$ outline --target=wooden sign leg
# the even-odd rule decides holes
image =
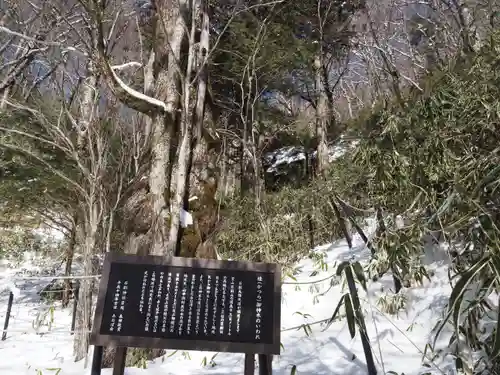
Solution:
[[[258,355],[259,365],[259,375],[272,375],[272,355],[260,354]]]
[[[255,373],[255,354],[245,354],[245,358],[244,375],[254,375]]]
[[[94,346],[93,358],[91,368],[91,375],[101,375],[102,360],[103,354],[103,346]]]
[[[124,375],[124,373],[126,361],[127,348],[125,347],[118,347],[116,350],[114,362],[113,367],[113,375]]]

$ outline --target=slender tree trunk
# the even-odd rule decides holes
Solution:
[[[315,58],[314,64],[315,72],[315,80],[317,96],[316,113],[316,127],[317,149],[317,169],[320,175],[323,175],[327,168],[328,162],[328,150],[327,131],[329,119],[328,100],[322,78],[322,59],[319,53]]]
[[[73,219],[73,225],[71,230],[70,237],[66,254],[65,277],[69,277],[71,274],[71,272],[77,239],[77,229],[78,225],[77,218],[76,214]],[[70,293],[72,288],[71,280],[68,278],[64,280],[64,288],[62,304],[64,308],[68,305],[70,297]]]
[[[79,152],[82,152],[84,147],[85,138],[94,119],[94,107],[96,102],[98,77],[95,62],[90,55],[86,68],[86,77],[82,83],[82,88],[80,94],[79,116],[78,127],[77,148]]]
[[[473,23],[470,11],[466,4],[461,2],[460,0],[452,0],[457,10],[457,16],[461,28],[461,32],[460,30],[463,45],[462,48],[464,53],[468,55],[474,52],[474,45],[476,41],[476,37],[473,32],[471,27]]]
[[[349,249],[351,249],[353,245],[353,241],[352,236],[350,230],[350,225],[348,220],[346,219],[345,214],[346,213],[342,214],[333,198],[329,198],[329,203],[334,212],[345,238],[348,245]]]
[[[376,30],[368,8],[363,11],[367,17],[370,34],[377,48],[377,50],[382,60],[382,63],[384,67],[384,72],[386,79],[390,82],[392,94],[396,97],[398,105],[404,110],[406,107],[406,105],[400,85],[400,75],[398,71],[390,61],[390,57],[384,48],[381,44]]]
[[[207,52],[209,49],[209,17],[206,11],[206,4],[204,0],[201,0],[200,8],[202,28],[197,56],[198,66],[199,72],[197,73],[199,78],[197,83],[196,100],[193,116],[194,132],[194,136],[192,140],[189,180],[190,182],[188,188],[197,191],[202,191],[202,186],[198,183],[207,181],[212,176],[209,170],[213,165],[213,161],[210,154],[209,147],[204,131],[204,122],[210,120],[210,111],[207,111],[206,104],[208,84],[208,70],[206,64],[200,65],[206,58]],[[189,198],[187,193],[186,198]]]
[[[247,132],[247,126],[245,121],[244,123],[242,135],[242,138],[240,142],[239,158],[240,180],[240,194],[242,198],[251,190],[251,185],[248,176],[248,165],[249,161],[248,160],[247,149],[248,145]]]
[[[229,160],[229,153],[230,155],[229,147],[229,143],[225,134],[224,133],[222,140],[222,166],[220,176],[222,184],[222,189],[224,196],[227,196],[229,192],[229,177],[230,173]],[[224,130],[227,130],[227,121],[228,120],[224,119]]]
[[[253,184],[254,194],[255,206],[259,209],[261,208],[263,187],[261,175],[261,170],[259,161],[257,158],[257,150],[253,141],[252,144],[252,163],[254,183]]]
[[[82,156],[94,147],[91,141],[84,143],[91,138],[88,133],[93,125],[95,109],[98,96],[97,84],[99,80],[96,67],[96,60],[91,53],[87,61],[86,74],[79,96],[80,100],[78,121],[75,125],[77,126],[77,157]],[[101,164],[92,159],[92,167],[86,176],[89,187],[87,196],[83,204],[84,219],[83,224],[83,271],[86,276],[94,274],[93,259],[99,220],[99,213],[97,195],[97,178],[99,171],[94,169]],[[79,300],[76,321],[76,329],[74,345],[75,361],[85,358],[85,367],[87,363],[87,356],[89,344],[89,333],[91,328],[92,292],[93,280],[83,279],[80,285]],[[92,152],[89,153],[94,156],[99,157]]]
[[[74,349],[75,353],[75,362],[85,358],[85,368],[87,363],[87,356],[90,338],[92,309],[92,292],[94,281],[92,278],[81,279],[78,308],[77,309],[75,341]],[[83,274],[87,276],[93,275],[95,273],[93,260],[98,224],[98,210],[96,202],[91,199],[88,217],[85,220],[84,225]]]
[[[306,217],[308,231],[309,245],[310,249],[313,249],[315,245],[314,232],[314,226],[313,217],[310,211],[307,212]],[[305,159],[304,163],[305,169],[305,180],[309,183],[312,177],[311,163],[310,152],[308,147],[304,147]]]
[[[0,113],[5,109],[12,85],[16,76],[12,76],[13,71],[9,71],[5,76],[3,80],[0,84],[0,92],[1,96],[0,103]],[[25,47],[23,44],[20,44],[16,50],[14,55],[14,59],[17,59]],[[4,26],[3,17],[0,21],[0,26]],[[7,18],[7,14],[5,14],[5,18]],[[18,75],[19,73],[22,71],[18,71]]]
[[[338,202],[339,206],[342,210],[344,216],[348,219],[352,226],[356,231],[359,235],[367,247],[371,252],[372,257],[376,255],[376,251],[371,242],[366,235],[362,229],[356,221],[353,207],[347,205],[347,203],[342,200],[337,194],[334,194],[336,202]]]

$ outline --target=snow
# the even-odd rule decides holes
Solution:
[[[266,170],[267,173],[277,172],[279,166],[283,165],[290,164],[297,161],[301,161],[305,159],[304,147],[288,146],[276,150],[265,155],[265,157],[268,161],[272,163]]]
[[[188,212],[181,208],[180,217],[180,221],[181,225],[183,228],[187,228],[189,225],[193,225],[193,218],[191,214],[191,213]]]
[[[330,318],[340,298],[345,292],[342,280],[335,276],[336,265],[347,259],[359,260],[364,265],[369,258],[369,253],[359,237],[354,236],[354,249],[349,249],[344,240],[312,250],[316,256],[305,259],[296,265],[293,279],[286,276],[282,289],[282,354],[274,358],[273,373],[280,375],[290,374],[292,367],[296,366],[297,374],[328,374],[365,375],[367,371],[359,333],[352,340],[345,319],[338,320],[325,330],[324,324],[311,324],[311,335],[306,335],[302,325]],[[391,297],[392,279],[389,274],[376,282],[369,282],[367,294],[359,287],[359,293],[377,367],[380,375],[390,371],[405,375],[427,373],[451,374],[449,359],[427,360],[432,368],[422,367],[425,346],[434,339],[432,329],[441,317],[450,293],[447,272],[448,264],[442,250],[436,247],[427,251],[428,268],[434,272],[431,282],[401,290],[407,301],[405,308],[395,315],[384,313],[378,303],[381,297]],[[71,307],[64,309],[57,305],[52,306],[39,300],[37,292],[43,285],[14,279],[20,270],[0,265],[0,304],[0,322],[4,321],[9,288],[16,287],[18,294],[13,305],[7,340],[0,343],[0,374],[39,374],[56,374],[59,368],[59,375],[90,375],[90,368],[84,369],[83,361],[76,363],[72,359],[73,338],[70,334],[71,316]],[[187,353],[168,351],[166,356],[148,364],[148,369],[126,368],[125,375],[239,374],[243,372],[244,358],[242,354],[219,353],[214,359],[215,365],[202,366],[202,362],[205,357],[208,364],[215,353],[205,352],[191,352]],[[438,346],[445,348],[445,336],[438,342]],[[36,268],[31,259],[24,268]],[[112,369],[103,369],[102,374],[111,375]],[[367,229],[367,233],[373,233],[373,221]],[[319,267],[318,258],[329,267]],[[430,358],[434,354],[427,351],[426,355]]]
[[[302,161],[306,159],[306,155],[304,147],[300,146],[286,146],[265,154],[264,159],[268,166],[266,169],[266,173],[281,174],[279,169],[298,161]],[[344,155],[348,151],[354,148],[360,141],[348,141],[341,139],[340,143],[328,147],[329,162],[336,160]],[[313,151],[310,155],[310,159],[315,159],[317,155],[317,151]]]

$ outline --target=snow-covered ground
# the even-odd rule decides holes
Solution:
[[[329,375],[333,374],[354,375],[367,373],[364,356],[359,335],[351,339],[345,318],[335,322],[325,331],[323,324],[312,324],[309,336],[301,326],[306,323],[313,323],[330,317],[344,291],[342,282],[331,283],[335,278],[327,278],[335,273],[335,265],[346,259],[357,259],[363,262],[367,260],[369,253],[359,238],[355,237],[355,248],[350,251],[344,241],[317,248],[315,252],[324,253],[324,261],[329,265],[328,269],[318,270],[318,264],[308,258],[299,263],[294,280],[287,278],[283,287],[282,316],[282,341],[284,349],[279,357],[274,357],[273,374],[288,375],[295,366],[297,374]],[[426,361],[431,367],[422,367],[425,346],[433,339],[432,329],[441,316],[450,292],[447,276],[447,264],[443,257],[435,256],[443,252],[429,249],[426,259],[431,260],[429,267],[434,273],[432,281],[402,291],[407,299],[406,308],[394,316],[382,312],[378,303],[380,296],[391,295],[392,281],[388,275],[377,282],[370,282],[368,295],[359,289],[369,335],[379,375],[391,371],[406,375],[423,373],[450,374],[447,363]],[[36,292],[41,286],[34,280],[23,281],[15,278],[16,271],[0,263],[0,323],[4,320],[7,306],[8,290],[15,283],[16,293],[6,342],[0,340],[0,374],[36,374],[81,375],[90,373],[90,369],[84,369],[83,362],[74,363],[72,357],[73,338],[70,334],[71,308],[63,309],[57,305],[52,307],[39,301]],[[243,373],[243,355],[219,353],[214,359],[215,365],[202,366],[203,358],[207,357],[207,364],[215,353],[201,352],[175,353],[168,351],[166,356],[148,364],[148,369],[126,368],[125,375],[143,374],[154,375],[239,374]],[[26,268],[37,267],[33,259],[28,259],[22,267]],[[102,374],[111,374],[111,369],[104,369]],[[303,283],[324,280],[315,284]],[[427,353],[429,359],[433,353]]]

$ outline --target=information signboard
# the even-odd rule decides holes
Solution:
[[[281,270],[277,264],[209,260],[190,258],[125,255],[109,253],[105,259],[91,338],[91,344],[104,346],[138,347],[189,350],[201,350],[269,354],[280,354],[280,344]]]

